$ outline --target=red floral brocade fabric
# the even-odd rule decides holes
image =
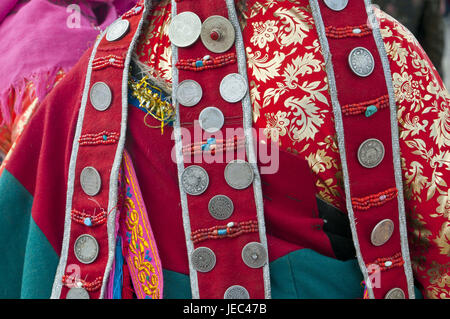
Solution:
[[[307,161],[314,176],[316,194],[329,203],[345,211],[345,202],[341,168],[324,60],[308,1],[247,0],[236,2],[246,48],[250,92],[253,105],[254,127],[263,129],[266,137],[279,144],[281,148],[294,154]],[[450,190],[446,183],[450,183],[450,119],[449,95],[435,69],[412,34],[390,16],[376,10],[391,69],[398,112],[403,177],[411,254],[415,276],[426,298],[450,298]],[[167,32],[170,19],[170,0],[164,0],[155,6],[137,48],[139,59],[148,66],[153,76],[171,85],[171,49]]]

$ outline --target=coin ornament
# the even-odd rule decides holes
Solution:
[[[233,45],[236,37],[234,28],[232,24],[229,20],[222,16],[214,15],[207,18],[203,23],[201,29],[201,39],[205,47],[212,52],[217,53],[222,53],[228,51]]]
[[[348,0],[324,0],[325,3],[331,10],[336,11],[340,11],[346,8],[348,4]]]
[[[191,166],[186,167],[181,176],[181,180],[182,186],[184,190],[187,194],[194,195],[199,195],[206,191],[209,184],[209,177],[205,169],[199,166],[195,165],[191,165]]]
[[[267,252],[263,245],[261,243],[255,242],[250,242],[243,248],[242,253],[242,258],[244,262],[248,267],[253,268],[258,268],[263,267],[267,260]]]
[[[353,49],[349,55],[348,60],[351,70],[357,75],[361,77],[366,77],[370,75],[374,71],[375,63],[373,56],[370,51],[362,47],[358,47]]]
[[[88,166],[83,169],[80,175],[80,183],[83,190],[86,194],[90,196],[94,196],[98,194],[101,188],[101,178],[99,172],[93,167]]]
[[[358,159],[361,165],[366,168],[373,168],[379,165],[383,159],[385,154],[385,149],[382,142],[376,139],[371,138],[365,141],[361,144],[358,150]]]
[[[99,247],[97,242],[95,238],[88,234],[83,234],[78,237],[75,242],[74,247],[74,252],[76,257],[81,263],[85,264],[89,264],[95,261],[98,255],[99,251]]]
[[[195,43],[198,39],[201,33],[202,25],[200,18],[196,14],[192,12],[187,11],[176,15],[177,16],[173,17],[171,23],[169,27],[168,33],[170,41],[177,47],[187,47]]]
[[[228,185],[235,189],[241,190],[246,188],[252,184],[254,178],[254,174],[253,170],[251,166],[248,162],[241,160],[234,160],[229,162],[226,167],[224,173],[225,179]]]
[[[394,229],[394,224],[392,220],[388,219],[384,219],[377,224],[372,231],[371,236],[371,243],[375,246],[381,246],[385,244],[391,237],[393,233]]]
[[[111,90],[107,84],[103,82],[97,82],[91,87],[90,94],[90,101],[92,105],[96,110],[100,111],[104,111],[108,109],[111,104],[112,100],[112,94]]]
[[[194,106],[199,103],[202,97],[203,93],[202,89],[199,83],[193,80],[183,80],[178,86],[176,92],[177,101],[182,105],[188,107]]]
[[[402,289],[398,288],[394,288],[390,290],[386,293],[385,299],[405,299],[405,294]]]
[[[226,290],[224,294],[224,299],[249,299],[250,297],[248,291],[243,287],[239,285],[233,285]]]
[[[68,292],[66,296],[66,299],[90,299],[89,294],[84,288],[72,287]]]
[[[222,112],[218,108],[214,107],[208,107],[204,109],[200,112],[199,119],[199,124],[201,128],[205,131],[209,133],[213,133],[219,131],[222,127],[224,124],[224,116]]]
[[[199,247],[192,252],[191,257],[192,264],[195,270],[199,271],[200,272],[207,272],[211,271],[214,267],[216,263],[216,257],[213,251],[210,249],[206,247]]]
[[[228,196],[222,195],[217,195],[210,199],[208,206],[208,209],[212,217],[218,220],[224,220],[230,217],[232,214],[234,210],[234,206],[232,201]]]
[[[128,20],[124,20],[120,19],[113,23],[109,26],[106,34],[106,40],[110,42],[117,41],[124,37],[128,32],[130,27],[130,24]]]
[[[221,95],[224,100],[230,103],[235,103],[241,101],[245,96],[248,90],[247,82],[245,78],[241,75],[237,73],[229,74],[222,79],[219,90]]]

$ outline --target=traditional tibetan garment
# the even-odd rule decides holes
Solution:
[[[35,115],[0,179],[0,249],[5,259],[0,265],[1,296],[17,298],[333,298],[449,298],[448,186],[449,172],[448,93],[432,64],[410,33],[383,12],[373,9],[369,1],[300,0],[296,1],[167,0],[141,2],[106,29],[73,69],[50,94]]]

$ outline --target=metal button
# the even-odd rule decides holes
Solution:
[[[249,243],[243,248],[242,253],[242,258],[244,262],[248,267],[253,268],[259,268],[263,266],[267,261],[267,252],[263,245],[260,243],[256,242],[252,242],[250,243]]]
[[[237,73],[233,73],[228,75],[223,78],[220,84],[220,94],[224,100],[230,103],[235,103],[241,101],[245,96],[247,92],[247,82],[244,77]]]
[[[91,87],[90,94],[90,100],[92,105],[96,110],[100,111],[104,111],[110,107],[112,100],[112,93],[110,88],[106,83],[102,82],[97,82]]]
[[[199,247],[192,252],[191,257],[192,264],[195,270],[199,271],[200,272],[207,272],[211,271],[214,267],[216,263],[216,257],[213,251],[210,249],[206,247]]]
[[[232,201],[228,196],[222,195],[216,195],[209,201],[208,208],[209,212],[213,218],[217,219],[218,220],[224,220],[228,218],[232,215],[234,208],[233,202]]]
[[[203,23],[201,29],[201,39],[206,48],[211,51],[215,53],[222,53],[230,49],[233,45],[235,41],[235,31],[233,26],[231,22],[227,19],[222,16],[214,15],[206,19]]]
[[[394,229],[394,224],[392,220],[388,219],[384,219],[377,224],[372,231],[371,236],[371,243],[375,246],[380,246],[386,243],[391,237],[393,233]]]
[[[373,168],[379,165],[383,159],[385,154],[385,149],[383,143],[377,139],[371,138],[363,142],[358,149],[357,155],[359,162],[363,167],[368,168]]]
[[[241,160],[234,160],[229,162],[226,167],[224,173],[225,179],[228,185],[235,189],[244,189],[251,185],[253,181],[254,177],[254,173],[252,167],[248,162]]]
[[[205,131],[209,133],[213,133],[219,131],[222,127],[224,124],[224,116],[221,110],[215,107],[210,106],[202,110],[199,116],[199,123],[201,128]]]
[[[332,10],[336,11],[340,11],[346,8],[348,4],[348,0],[324,0],[325,4]]]
[[[107,31],[106,36],[107,41],[111,41],[110,42],[119,40],[125,36],[128,32],[130,27],[130,24],[128,20],[124,20],[120,19],[113,23],[109,26]]]
[[[88,234],[83,234],[78,237],[75,242],[74,247],[74,252],[76,257],[81,263],[85,264],[89,264],[95,261],[98,255],[99,251],[99,246],[95,238]]]
[[[99,172],[93,167],[88,166],[83,169],[80,175],[80,183],[83,190],[86,194],[90,196],[94,196],[98,194],[101,188],[101,178]]]
[[[201,99],[203,94],[202,89],[199,83],[193,80],[185,80],[179,84],[176,90],[177,101],[184,106],[191,107],[199,103]]]
[[[230,286],[225,292],[224,295],[224,299],[249,299],[250,297],[248,292],[247,289],[242,286],[238,285],[232,285],[234,286]]]
[[[74,287],[69,290],[66,296],[66,299],[90,299],[89,294],[84,288],[80,288]]]
[[[170,41],[177,47],[187,47],[191,45],[197,41],[201,33],[202,25],[200,18],[196,14],[192,12],[187,11],[176,15],[177,16],[173,17],[168,31]]]
[[[195,165],[191,165],[186,168],[183,172],[181,178],[182,187],[187,194],[194,195],[199,195],[206,191],[209,184],[209,177],[205,169],[199,166]]]
[[[373,56],[370,51],[362,47],[357,47],[351,51],[348,57],[349,66],[353,72],[357,75],[361,77],[366,77],[370,75],[374,71],[375,63]]]
[[[386,293],[385,298],[386,299],[406,299],[405,294],[402,289],[398,288],[393,288]]]

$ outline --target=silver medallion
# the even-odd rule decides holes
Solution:
[[[324,0],[325,3],[331,10],[336,11],[340,11],[346,8],[348,4],[348,0]]]
[[[375,63],[373,56],[370,51],[362,47],[357,47],[351,51],[348,57],[348,62],[351,69],[355,74],[361,77],[366,77],[370,75],[374,71]]]
[[[358,156],[358,160],[361,165],[366,168],[373,168],[379,165],[382,161],[384,157],[385,153],[385,149],[383,143],[377,139],[371,138],[363,142],[358,149],[357,156]]]
[[[232,214],[234,210],[234,206],[232,201],[228,196],[222,195],[216,195],[209,201],[208,208],[209,212],[213,218],[217,219],[218,220],[224,220],[230,217]]]
[[[219,90],[221,95],[224,100],[230,103],[235,103],[241,101],[245,96],[248,90],[248,87],[246,79],[238,73],[229,74],[222,79]]]
[[[386,293],[385,298],[386,299],[406,299],[405,294],[402,289],[398,288],[393,288]]]
[[[201,32],[202,24],[200,18],[196,14],[192,12],[187,11],[176,15],[172,20],[168,32],[170,40],[175,46],[180,47],[187,47],[193,44],[197,41],[199,37]]]
[[[267,261],[267,252],[263,245],[260,243],[256,242],[252,242],[250,243],[249,243],[243,248],[242,253],[242,258],[244,262],[248,267],[253,268],[259,268],[265,265]]]
[[[84,288],[80,288],[74,287],[69,290],[66,296],[66,299],[90,299],[89,294]]]
[[[201,87],[199,83],[193,80],[183,80],[178,86],[176,90],[176,94],[177,100],[180,104],[187,107],[191,107],[199,103],[202,97],[203,92]]]
[[[89,264],[95,261],[98,255],[99,251],[99,246],[95,238],[88,234],[83,234],[78,237],[75,242],[74,247],[74,252],[76,257],[81,263],[85,264]]]
[[[229,162],[226,167],[224,173],[225,179],[228,185],[235,189],[244,189],[251,185],[253,181],[254,177],[254,173],[252,167],[248,162],[241,160],[234,160]]]
[[[222,53],[228,51],[233,45],[235,41],[235,31],[233,26],[231,22],[227,19],[222,16],[215,15],[207,18],[203,23],[201,29],[201,39],[206,48],[212,52],[217,53]]]
[[[205,169],[196,165],[192,165],[185,168],[181,176],[181,181],[183,189],[187,194],[194,195],[199,195],[206,191],[209,184],[209,177]]]
[[[92,105],[96,110],[100,111],[104,111],[110,107],[112,100],[112,93],[110,88],[106,83],[102,82],[97,82],[91,87],[90,94],[90,101]]]
[[[209,133],[213,133],[219,131],[222,127],[224,124],[224,116],[221,110],[219,109],[211,106],[206,108],[202,110],[199,116],[199,124],[201,128],[205,131]]]
[[[249,299],[250,297],[248,292],[247,289],[242,286],[238,285],[232,285],[234,286],[230,286],[225,292],[224,295],[224,299]]]
[[[192,252],[191,257],[192,264],[195,270],[199,271],[200,272],[207,272],[211,271],[214,267],[216,263],[216,257],[213,251],[210,249],[206,247],[199,247]]]
[[[130,24],[128,20],[124,20],[120,19],[114,22],[108,27],[106,35],[106,40],[111,42],[119,40],[125,36],[128,32],[130,27]]]
[[[80,175],[80,183],[83,190],[86,194],[90,196],[94,196],[98,194],[101,188],[101,178],[99,172],[93,167],[88,166],[83,169]]]
[[[388,219],[385,219],[381,221],[373,228],[371,235],[371,243],[375,246],[381,246],[385,244],[391,237],[394,231],[394,224],[392,220]]]

